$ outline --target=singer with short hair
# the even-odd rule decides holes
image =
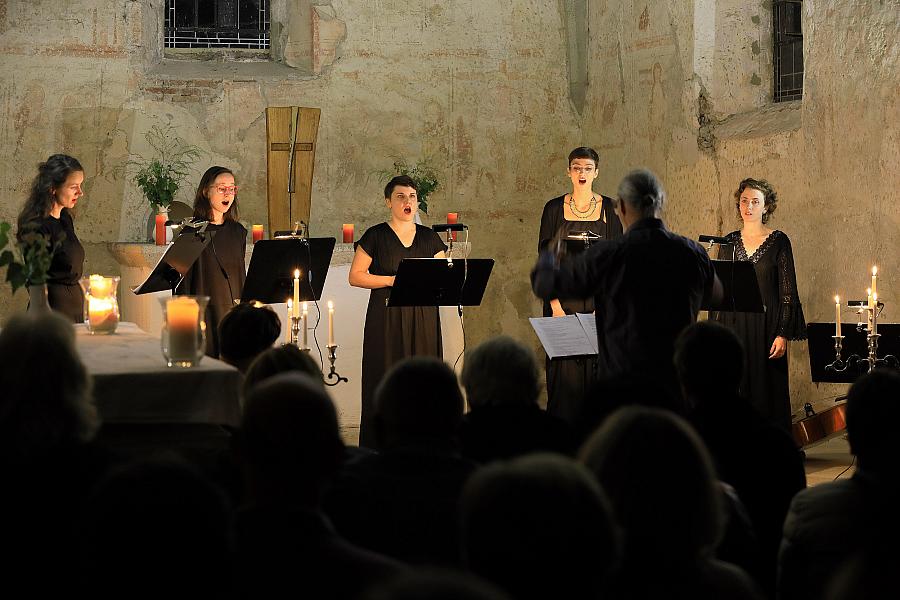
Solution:
[[[544,207],[540,223],[538,252],[545,251],[553,240],[564,240],[569,250],[576,252],[592,245],[595,241],[617,239],[622,235],[622,226],[615,213],[613,199],[594,192],[593,185],[599,173],[599,154],[591,147],[577,147],[569,153],[566,174],[571,183],[571,192],[550,200]],[[545,361],[547,399],[547,411],[575,426],[579,419],[584,396],[598,374],[597,356]],[[543,301],[543,317],[556,317],[580,313],[593,313],[595,300],[589,295],[557,298]],[[570,237],[585,236],[585,242],[573,242]]]
[[[437,307],[386,307],[400,262],[404,258],[443,258],[446,246],[435,231],[414,221],[418,210],[417,185],[409,176],[401,175],[391,179],[384,189],[384,201],[391,214],[389,220],[369,228],[355,245],[355,253],[349,274],[350,285],[371,290],[366,316],[363,341],[360,446],[374,448],[376,444],[374,429],[375,391],[384,375],[396,363],[410,356],[431,356],[442,358],[442,343],[440,322]]]
[[[245,261],[247,229],[238,222],[238,189],[233,171],[225,167],[213,166],[208,169],[201,178],[195,195],[193,222],[210,221],[205,231],[214,233],[205,249],[177,287],[175,293],[179,295],[202,295],[210,298],[206,311],[207,355],[218,358],[220,349],[218,328],[221,320],[241,298],[246,275]],[[192,231],[188,229],[181,235],[193,235]]]
[[[83,195],[84,170],[78,160],[65,154],[54,154],[38,166],[38,173],[32,183],[29,195],[17,219],[17,239],[21,242],[28,233],[36,233],[48,236],[51,247],[56,247],[47,275],[48,302],[52,309],[62,314],[72,322],[79,323],[84,321],[83,296],[78,280],[82,277],[85,252],[74,230],[72,211]]]
[[[712,312],[710,318],[719,321],[734,331],[742,341],[745,349],[745,366],[740,391],[767,421],[791,432],[791,409],[787,358],[788,340],[806,340],[806,325],[798,293],[791,243],[786,233],[766,226],[777,206],[778,198],[774,189],[767,181],[748,178],[741,181],[734,195],[736,211],[743,224],[742,229],[728,234],[725,238],[734,248],[735,260],[752,262],[755,271],[765,309],[764,313],[728,312]]]

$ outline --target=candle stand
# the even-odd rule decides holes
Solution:
[[[879,333],[877,331],[878,314],[885,304],[878,302],[873,305],[860,307],[860,313],[865,311],[867,316],[866,323],[857,323],[857,331],[867,331],[867,339],[868,353],[866,358],[853,353],[844,360],[841,355],[844,336],[832,336],[835,341],[835,360],[825,367],[826,372],[844,372],[849,369],[856,370],[862,370],[864,364],[866,371],[870,371],[879,366],[889,366],[895,368],[900,368],[900,362],[895,355],[887,355],[879,359],[877,355]]]
[[[330,386],[335,386],[342,382],[349,382],[348,378],[340,375],[335,369],[336,355],[336,351],[338,347],[335,343],[327,345],[328,354],[328,358],[330,365],[330,369],[324,381],[325,385]],[[333,383],[329,380],[336,379]]]

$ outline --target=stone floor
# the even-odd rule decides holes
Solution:
[[[807,448],[805,466],[808,486],[812,486],[831,481],[837,478],[849,478],[855,470],[852,456],[845,435],[841,435],[824,442]]]

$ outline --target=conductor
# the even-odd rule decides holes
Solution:
[[[722,289],[707,253],[700,245],[667,229],[660,217],[666,195],[661,183],[651,171],[643,169],[630,172],[619,184],[615,210],[624,228],[624,236],[615,240],[601,240],[579,256],[559,263],[552,243],[541,254],[531,276],[533,292],[542,299],[594,296],[598,339],[600,377],[638,376],[655,379],[676,397],[680,397],[673,361],[675,339],[684,328],[695,322],[703,299],[721,297]]]

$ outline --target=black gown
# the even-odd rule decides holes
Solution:
[[[53,257],[47,277],[48,300],[50,307],[75,323],[84,322],[83,294],[78,281],[82,277],[85,254],[83,247],[76,235],[72,217],[67,208],[63,209],[59,219],[48,215],[38,222],[36,232],[50,236],[51,243],[61,242]]]
[[[548,398],[547,411],[575,426],[581,413],[583,397],[597,376],[597,358],[557,359],[552,361],[547,357],[545,367]],[[569,221],[564,218],[564,195],[546,202],[541,219],[538,252],[542,251],[557,234],[567,235],[590,232],[604,239],[616,239],[622,235],[622,226],[613,209],[613,200],[602,195],[601,218],[595,221]],[[560,298],[560,303],[566,314],[594,312],[594,298],[590,296],[586,298]],[[552,316],[552,309],[549,302],[543,302],[543,317]],[[578,244],[566,243],[569,252],[578,250]]]
[[[222,225],[209,224],[206,231],[214,231],[215,235],[174,292],[178,295],[193,295],[210,296],[206,312],[206,354],[215,358],[219,357],[218,325],[224,316],[241,297],[246,275],[245,268],[245,261],[247,230],[238,221],[226,220]]]
[[[768,356],[774,339],[779,336],[792,340],[806,339],[806,326],[798,293],[791,245],[788,236],[775,229],[752,255],[748,256],[739,231],[729,233],[726,237],[734,247],[736,260],[753,262],[765,309],[765,313],[713,312],[709,317],[731,328],[742,341],[745,351],[745,371],[740,391],[768,422],[790,431],[791,415],[787,353],[779,359],[770,360]]]
[[[391,288],[371,289],[367,310],[363,341],[361,415],[359,445],[374,448],[376,443],[373,427],[375,391],[382,378],[393,365],[403,359],[414,356],[434,356],[442,359],[442,341],[438,309],[434,307],[386,307]],[[396,274],[400,261],[405,258],[429,258],[447,249],[438,234],[428,227],[417,225],[415,237],[410,247],[404,247],[388,223],[381,223],[368,229],[357,243],[373,260],[367,272],[373,275],[392,276]]]

